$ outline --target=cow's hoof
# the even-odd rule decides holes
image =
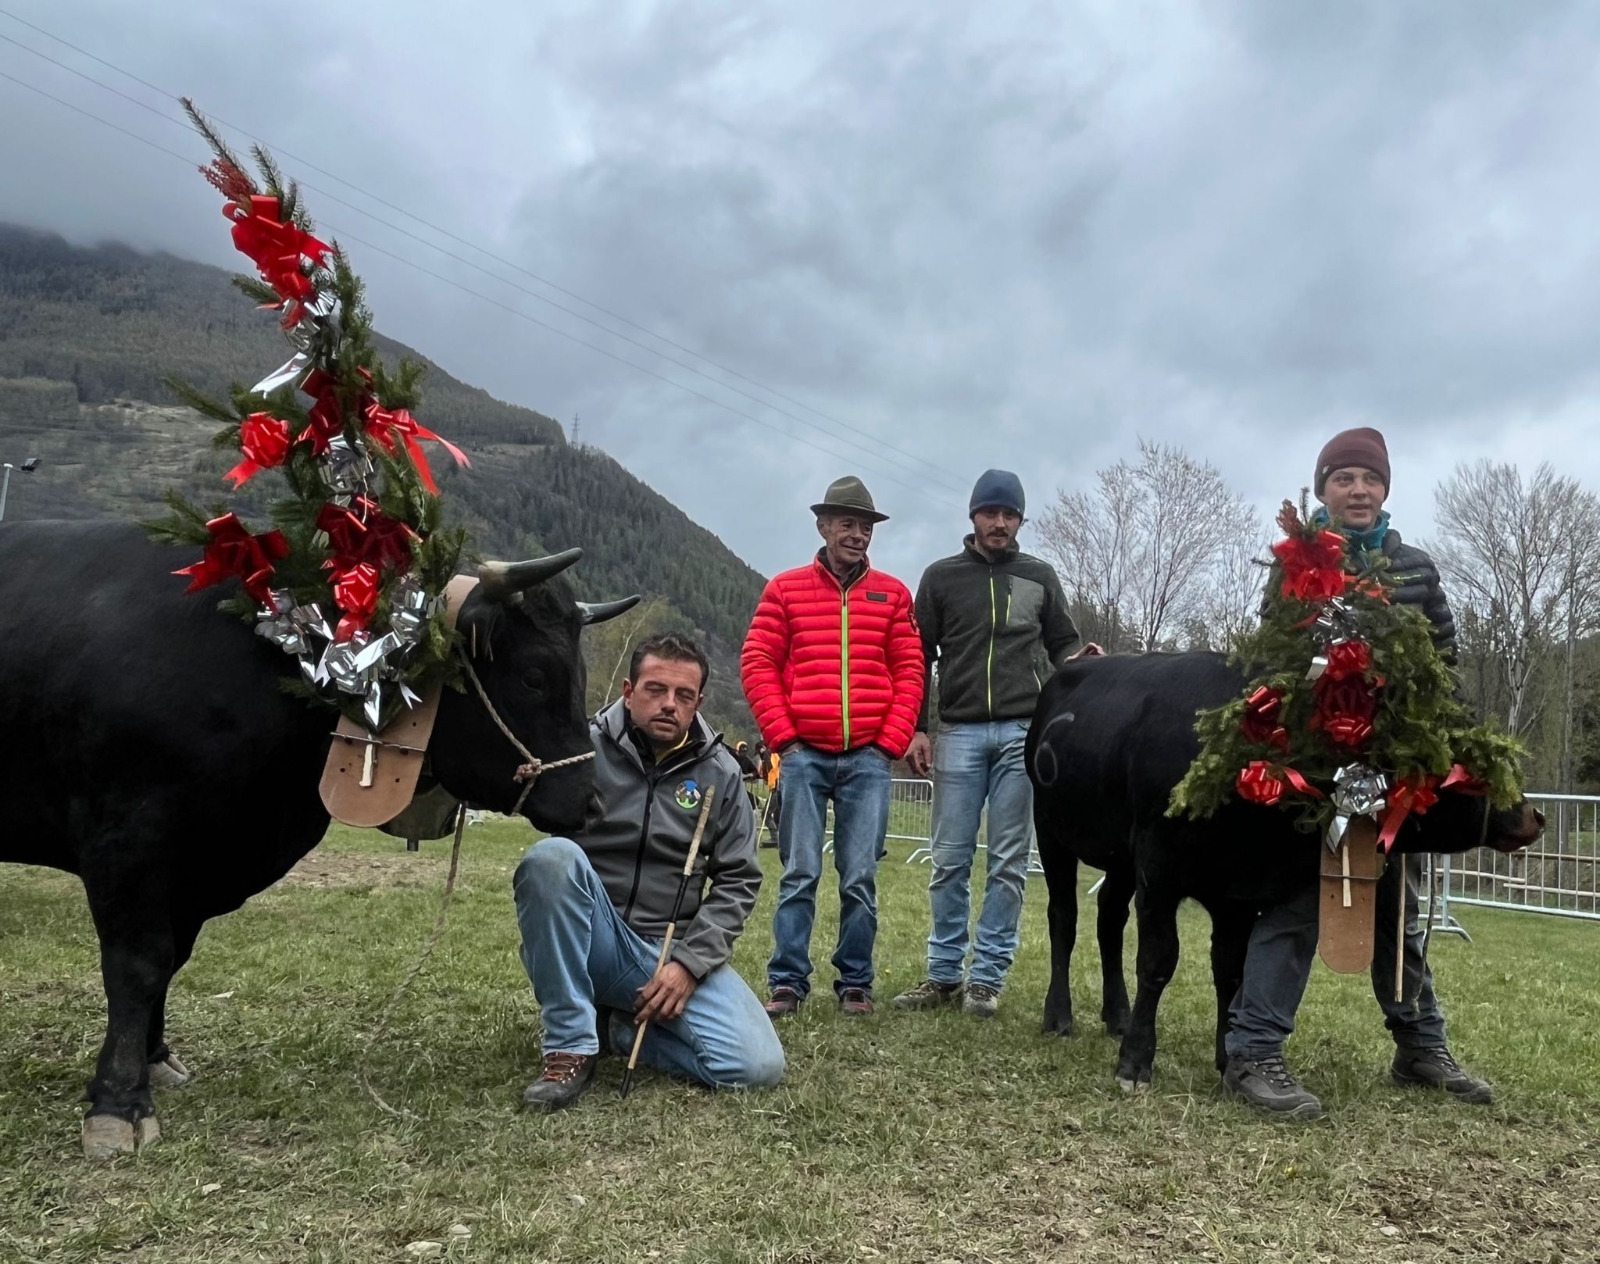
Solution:
[[[1103,1018],[1105,1032],[1107,1036],[1118,1039],[1122,1038],[1127,1034],[1128,1026],[1128,1017],[1124,1015],[1120,1017]]]
[[[98,1114],[86,1117],[82,1130],[82,1145],[84,1156],[90,1160],[107,1161],[125,1154],[135,1153],[158,1140],[160,1136],[160,1125],[154,1116],[147,1116],[133,1123],[111,1115]]]
[[[1063,1037],[1070,1037],[1074,1035],[1074,1019],[1070,1016],[1054,1018],[1046,1016],[1042,1025],[1042,1034]]]
[[[1147,1091],[1150,1085],[1148,1080],[1141,1080],[1124,1076],[1119,1074],[1116,1078],[1116,1083],[1125,1095],[1138,1095]]]
[[[192,1073],[176,1055],[169,1052],[165,1060],[149,1063],[149,1081],[152,1088],[176,1089],[187,1085],[193,1078]]]

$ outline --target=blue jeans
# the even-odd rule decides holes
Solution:
[[[1228,1056],[1255,1060],[1281,1052],[1295,1025],[1295,1016],[1307,984],[1319,936],[1319,883],[1314,880],[1299,895],[1262,913],[1252,930],[1241,984],[1230,1009],[1230,1026],[1225,1042]],[[1378,882],[1375,899],[1374,953],[1371,974],[1374,993],[1397,1046],[1406,1050],[1447,1048],[1445,1018],[1434,991],[1432,975],[1423,955],[1424,932],[1418,922],[1419,857],[1391,858]],[[1403,872],[1405,885],[1404,1001],[1395,1002],[1396,904]]]
[[[981,817],[987,800],[986,876],[983,903],[973,942],[970,981],[1000,990],[1016,954],[1032,833],[1032,786],[1023,763],[1028,720],[952,724],[939,731],[935,745],[931,875],[929,886],[932,926],[928,944],[928,977],[943,984],[961,983],[968,946],[970,905],[969,879],[976,854]]]
[[[774,920],[775,947],[768,966],[769,988],[790,987],[803,997],[809,992],[812,964],[809,951],[822,863],[828,800],[834,803],[833,859],[839,878],[841,908],[838,944],[832,960],[838,975],[836,993],[848,988],[871,989],[877,920],[875,875],[887,831],[892,769],[887,754],[872,746],[835,754],[800,745],[784,755],[779,774],[783,804],[779,827],[780,858],[784,867]]]
[[[598,1053],[596,1004],[620,1011],[612,1033],[615,1048],[631,1048],[636,993],[654,974],[661,944],[645,940],[624,923],[581,847],[566,838],[549,838],[533,845],[519,863],[514,878],[515,905],[522,938],[521,956],[543,1014],[543,1052]],[[785,1068],[784,1052],[758,999],[731,965],[714,968],[699,983],[678,1020],[650,1023],[639,1055],[642,1063],[716,1087],[768,1087],[780,1081]]]

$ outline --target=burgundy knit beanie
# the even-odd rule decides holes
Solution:
[[[1347,467],[1359,467],[1372,470],[1380,476],[1387,494],[1391,485],[1390,463],[1384,438],[1379,431],[1366,426],[1343,431],[1333,437],[1323,448],[1317,459],[1314,482],[1314,492],[1321,498],[1328,477],[1335,470]]]

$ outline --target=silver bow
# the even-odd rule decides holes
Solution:
[[[390,595],[391,600],[390,629],[407,649],[419,643],[424,635],[432,613],[432,603],[415,575],[408,575],[394,582]]]
[[[252,387],[252,393],[266,395],[283,386],[297,383],[310,368],[318,342],[329,348],[337,345],[341,324],[338,300],[331,291],[321,291],[305,306],[308,316],[285,333],[297,350],[291,358]]]
[[[1389,781],[1387,776],[1371,766],[1360,764],[1342,766],[1335,772],[1332,798],[1335,814],[1329,825],[1326,839],[1329,850],[1337,850],[1351,816],[1365,815],[1375,818],[1385,807]]]
[[[331,641],[333,634],[317,602],[298,606],[289,590],[269,590],[269,601],[258,613],[257,633],[277,645],[285,652],[302,659],[302,669],[307,666],[305,660],[313,651],[312,635]]]
[[[331,491],[337,494],[348,495],[364,492],[374,472],[373,462],[362,447],[352,445],[344,435],[336,435],[329,440],[321,459],[320,473]]]

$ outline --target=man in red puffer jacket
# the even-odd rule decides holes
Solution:
[[[775,1019],[794,1013],[808,992],[812,970],[809,949],[822,861],[827,803],[834,802],[834,861],[839,877],[841,908],[838,946],[833,956],[840,1009],[851,1016],[872,1013],[873,953],[877,924],[875,876],[887,829],[893,761],[904,755],[915,729],[924,691],[924,660],[910,593],[901,581],[871,568],[866,555],[876,523],[886,520],[859,479],[850,476],[833,482],[822,502],[812,506],[824,545],[811,564],[775,576],[763,592],[743,648],[740,675],[763,740],[780,755],[783,804],[778,843],[784,868],[774,922],[775,948],[768,968],[769,1012]]]

